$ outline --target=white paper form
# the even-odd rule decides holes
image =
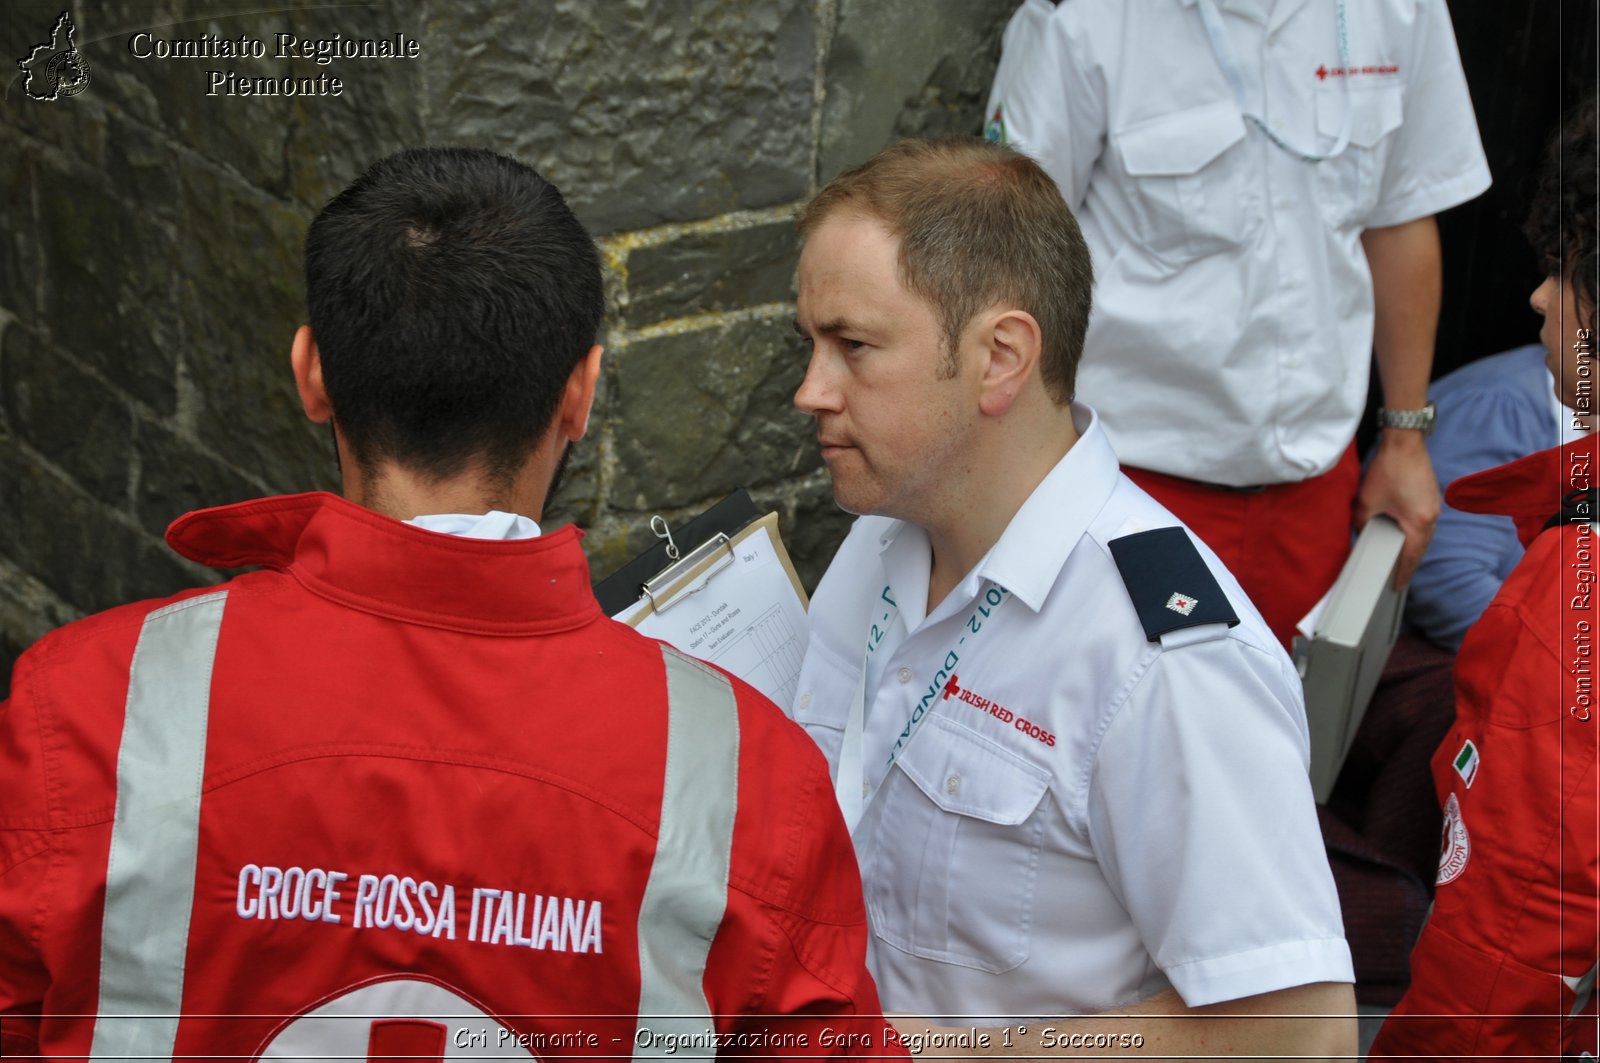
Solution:
[[[808,636],[806,610],[764,527],[732,544],[733,562],[712,575],[704,586],[674,602],[665,611],[651,613],[635,625],[641,633],[661,639],[688,654],[717,665],[751,684],[786,711],[792,705]],[[627,623],[650,607],[647,599],[617,614],[615,618]]]

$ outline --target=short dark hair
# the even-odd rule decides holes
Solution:
[[[1597,177],[1597,122],[1600,118],[1593,95],[1574,110],[1551,141],[1524,230],[1548,275],[1570,280],[1580,296],[1582,306],[1574,312],[1593,314],[1596,306],[1596,287],[1600,264],[1600,181]]]
[[[962,332],[978,312],[998,301],[1010,301],[1036,318],[1042,333],[1041,376],[1048,393],[1060,406],[1071,402],[1090,310],[1093,279],[1090,254],[1078,225],[1053,181],[1034,160],[1012,149],[974,137],[903,140],[832,180],[806,207],[797,222],[802,241],[829,215],[852,208],[881,222],[900,239],[899,260],[901,284],[928,301],[939,315],[947,354],[945,372],[953,372],[955,350]]]
[[[380,161],[322,208],[307,233],[305,263],[309,316],[335,418],[357,461],[368,469],[382,457],[436,480],[456,475],[473,459],[482,458],[491,478],[504,483],[520,468],[553,419],[568,377],[595,340],[605,305],[596,247],[555,186],[516,160],[482,149],[427,148],[401,151]]]

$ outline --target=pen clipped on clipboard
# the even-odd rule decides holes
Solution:
[[[806,594],[780,537],[776,512],[760,515],[747,493],[741,489],[692,519],[674,527],[657,515],[650,522],[659,542],[597,584],[594,591],[604,610],[616,619],[739,676],[786,709],[792,701],[806,642]]]

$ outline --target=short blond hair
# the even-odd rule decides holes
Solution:
[[[981,310],[998,302],[1011,303],[1035,317],[1042,331],[1041,378],[1052,400],[1063,406],[1072,400],[1090,309],[1093,278],[1090,254],[1078,225],[1053,181],[1034,160],[1012,149],[973,137],[902,140],[828,183],[802,211],[797,225],[802,242],[829,216],[852,209],[877,220],[899,239],[900,283],[932,305],[941,321],[947,357],[943,371],[952,374],[961,333]]]

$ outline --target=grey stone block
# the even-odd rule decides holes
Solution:
[[[0,507],[0,541],[4,541],[7,555],[26,572],[35,573],[51,591],[75,609],[90,613],[133,600],[166,595],[203,582],[203,571],[182,561],[160,541],[115,520],[104,506],[34,461],[13,444],[0,442],[0,484],[5,484],[12,501]]]
[[[97,101],[85,101],[80,97],[47,102],[28,100],[12,100],[9,109],[15,129],[62,152],[87,167],[97,170],[104,166],[109,139],[109,126],[112,112]]]
[[[42,267],[38,229],[34,208],[34,177],[31,153],[25,150],[26,140],[10,127],[0,124],[0,202],[5,202],[7,223],[0,231],[0,310],[31,323],[39,318],[38,294]]]
[[[793,277],[799,253],[792,220],[785,219],[727,231],[692,232],[662,243],[637,248],[629,253],[626,261],[628,301],[623,316],[630,328],[704,312],[738,309],[767,303],[793,301]]]
[[[12,662],[35,641],[50,631],[75,619],[80,614],[62,601],[45,586],[0,554],[0,697],[5,697],[10,684]]]
[[[36,173],[40,239],[48,280],[44,287],[44,324],[54,341],[94,367],[160,414],[175,409],[177,349],[182,332],[173,299],[175,247],[158,220],[147,210],[134,211],[99,175],[88,173],[52,154],[40,153]]]
[[[38,334],[15,323],[5,330],[0,348],[0,401],[11,433],[60,468],[97,499],[118,509],[127,503],[129,479],[129,454],[134,419],[126,399],[49,347]]]
[[[632,343],[615,359],[617,471],[611,502],[614,507],[631,511],[712,502],[737,486],[757,486],[812,470],[820,461],[811,419],[793,410],[791,400],[807,364],[786,319],[735,320],[719,327],[671,333]]]
[[[182,361],[189,385],[184,415],[202,444],[276,490],[296,491],[329,485],[330,445],[326,430],[307,423],[289,371],[289,350],[296,329],[305,319],[301,274],[301,252],[307,217],[304,209],[263,195],[228,176],[201,166],[183,170],[179,181],[186,201],[207,203],[209,219],[190,219],[173,265],[182,282],[187,315],[187,338]],[[226,241],[209,238],[218,231],[227,233]]]
[[[287,131],[281,160],[289,196],[315,211],[379,159],[398,150],[431,143],[423,120],[432,103],[423,91],[427,57],[435,53],[458,56],[456,43],[435,27],[435,14],[413,0],[386,0],[368,5],[332,7],[295,12],[291,17],[270,16],[277,28],[314,42],[335,36],[392,41],[397,32],[417,42],[421,54],[415,59],[336,59],[322,66],[305,59],[291,63],[292,75],[303,78],[325,72],[339,77],[345,86],[340,97],[298,97],[284,115]]]
[[[816,34],[813,4],[779,0],[642,7],[631,0],[548,0],[534,8],[485,0],[468,0],[434,12],[429,24],[433,37],[450,43],[427,51],[430,107],[427,128],[432,139],[450,144],[495,146],[534,166],[556,183],[593,231],[602,233],[786,202],[806,193],[810,146]]]
[[[261,487],[225,463],[206,453],[162,426],[142,421],[135,428],[135,445],[139,463],[139,474],[133,508],[139,521],[152,535],[161,536],[172,521],[188,511],[252,499],[266,494]]]
[[[836,33],[830,47],[824,78],[827,87],[819,151],[819,178],[823,183],[901,137],[980,133],[989,86],[998,62],[1001,32],[1019,0],[920,0],[914,3],[886,3],[881,0],[841,0]]]

